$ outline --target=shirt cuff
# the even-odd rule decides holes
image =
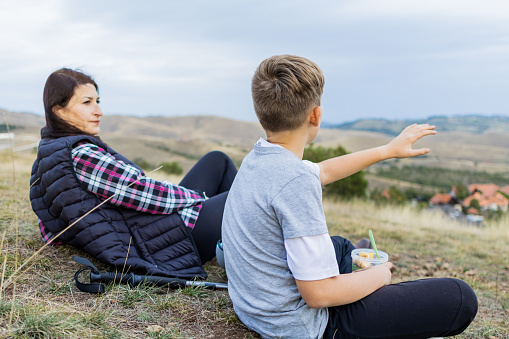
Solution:
[[[320,280],[339,275],[339,269],[333,244],[328,233],[287,239],[285,239],[285,248],[287,252],[287,259],[288,265],[295,279],[306,281]]]

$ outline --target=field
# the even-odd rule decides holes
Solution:
[[[0,291],[0,337],[39,338],[68,337],[87,338],[258,338],[259,336],[245,328],[235,315],[227,291],[208,291],[198,288],[171,290],[146,286],[130,287],[122,285],[109,286],[106,293],[101,296],[79,292],[74,285],[73,275],[81,266],[71,259],[75,255],[86,257],[86,254],[68,246],[43,247],[37,227],[37,223],[28,199],[30,167],[35,155],[33,151],[12,152],[4,151],[0,156],[0,259],[1,270]],[[455,224],[439,213],[419,210],[409,207],[377,206],[367,201],[353,201],[347,202],[326,200],[324,206],[331,234],[339,234],[355,241],[366,236],[369,228],[373,230],[379,248],[390,254],[390,260],[397,266],[392,282],[432,277],[457,277],[469,283],[478,294],[480,309],[474,322],[460,338],[509,338],[509,218],[481,228]],[[205,265],[211,281],[226,282],[226,274],[214,261]],[[102,272],[111,269],[92,259]]]
[[[195,160],[206,152],[217,149],[226,151],[238,164],[257,139],[265,135],[258,123],[232,120],[215,116],[140,117],[105,114],[101,120],[101,135],[106,142],[119,152],[131,159],[142,157],[147,161],[156,165],[163,161],[179,161],[184,169],[188,170]],[[426,156],[396,161],[398,165],[419,165],[457,170],[486,171],[492,173],[506,173],[509,165],[509,139],[506,131],[507,119],[501,122],[499,117],[479,117],[454,118],[445,124],[435,118],[428,121],[437,125],[438,134],[432,137],[427,137],[417,142],[416,147],[428,147],[432,151]],[[347,151],[352,152],[381,145],[391,140],[394,131],[400,131],[404,125],[402,121],[384,121],[391,134],[384,134],[376,129],[372,131],[322,128],[316,140],[317,144],[328,147],[343,146]],[[4,121],[8,122],[17,139],[25,137],[38,137],[40,129],[45,124],[44,117],[28,113],[13,113],[0,109],[0,127],[5,126]],[[476,130],[483,126],[482,133]],[[19,141],[20,145],[27,142]]]

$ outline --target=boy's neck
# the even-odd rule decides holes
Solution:
[[[297,130],[277,132],[266,131],[267,138],[266,140],[271,143],[280,145],[281,146],[295,154],[299,159],[303,158],[304,149],[308,143],[308,136],[306,131],[302,129],[297,129]]]

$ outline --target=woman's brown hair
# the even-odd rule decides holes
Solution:
[[[46,121],[46,125],[41,132],[41,137],[51,139],[68,136],[79,135],[92,135],[70,124],[55,113],[55,108],[62,108],[66,107],[73,95],[77,87],[81,85],[92,84],[98,92],[98,86],[92,77],[80,71],[67,68],[62,68],[52,73],[48,78],[44,87],[43,98]]]

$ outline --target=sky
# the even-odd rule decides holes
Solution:
[[[324,122],[339,123],[368,118],[397,119],[419,119],[436,115],[509,115],[509,1],[477,0],[330,0],[321,1],[283,0],[232,1],[228,0],[202,1],[127,1],[1,0],[0,5],[0,109],[43,114],[42,93],[45,81],[50,73],[62,67],[78,68],[93,76],[100,88],[101,104],[104,114],[179,116],[190,115],[214,115],[246,121],[256,121],[251,99],[250,86],[252,76],[259,63],[266,58],[278,54],[292,54],[305,57],[317,63],[326,76],[323,100]]]

